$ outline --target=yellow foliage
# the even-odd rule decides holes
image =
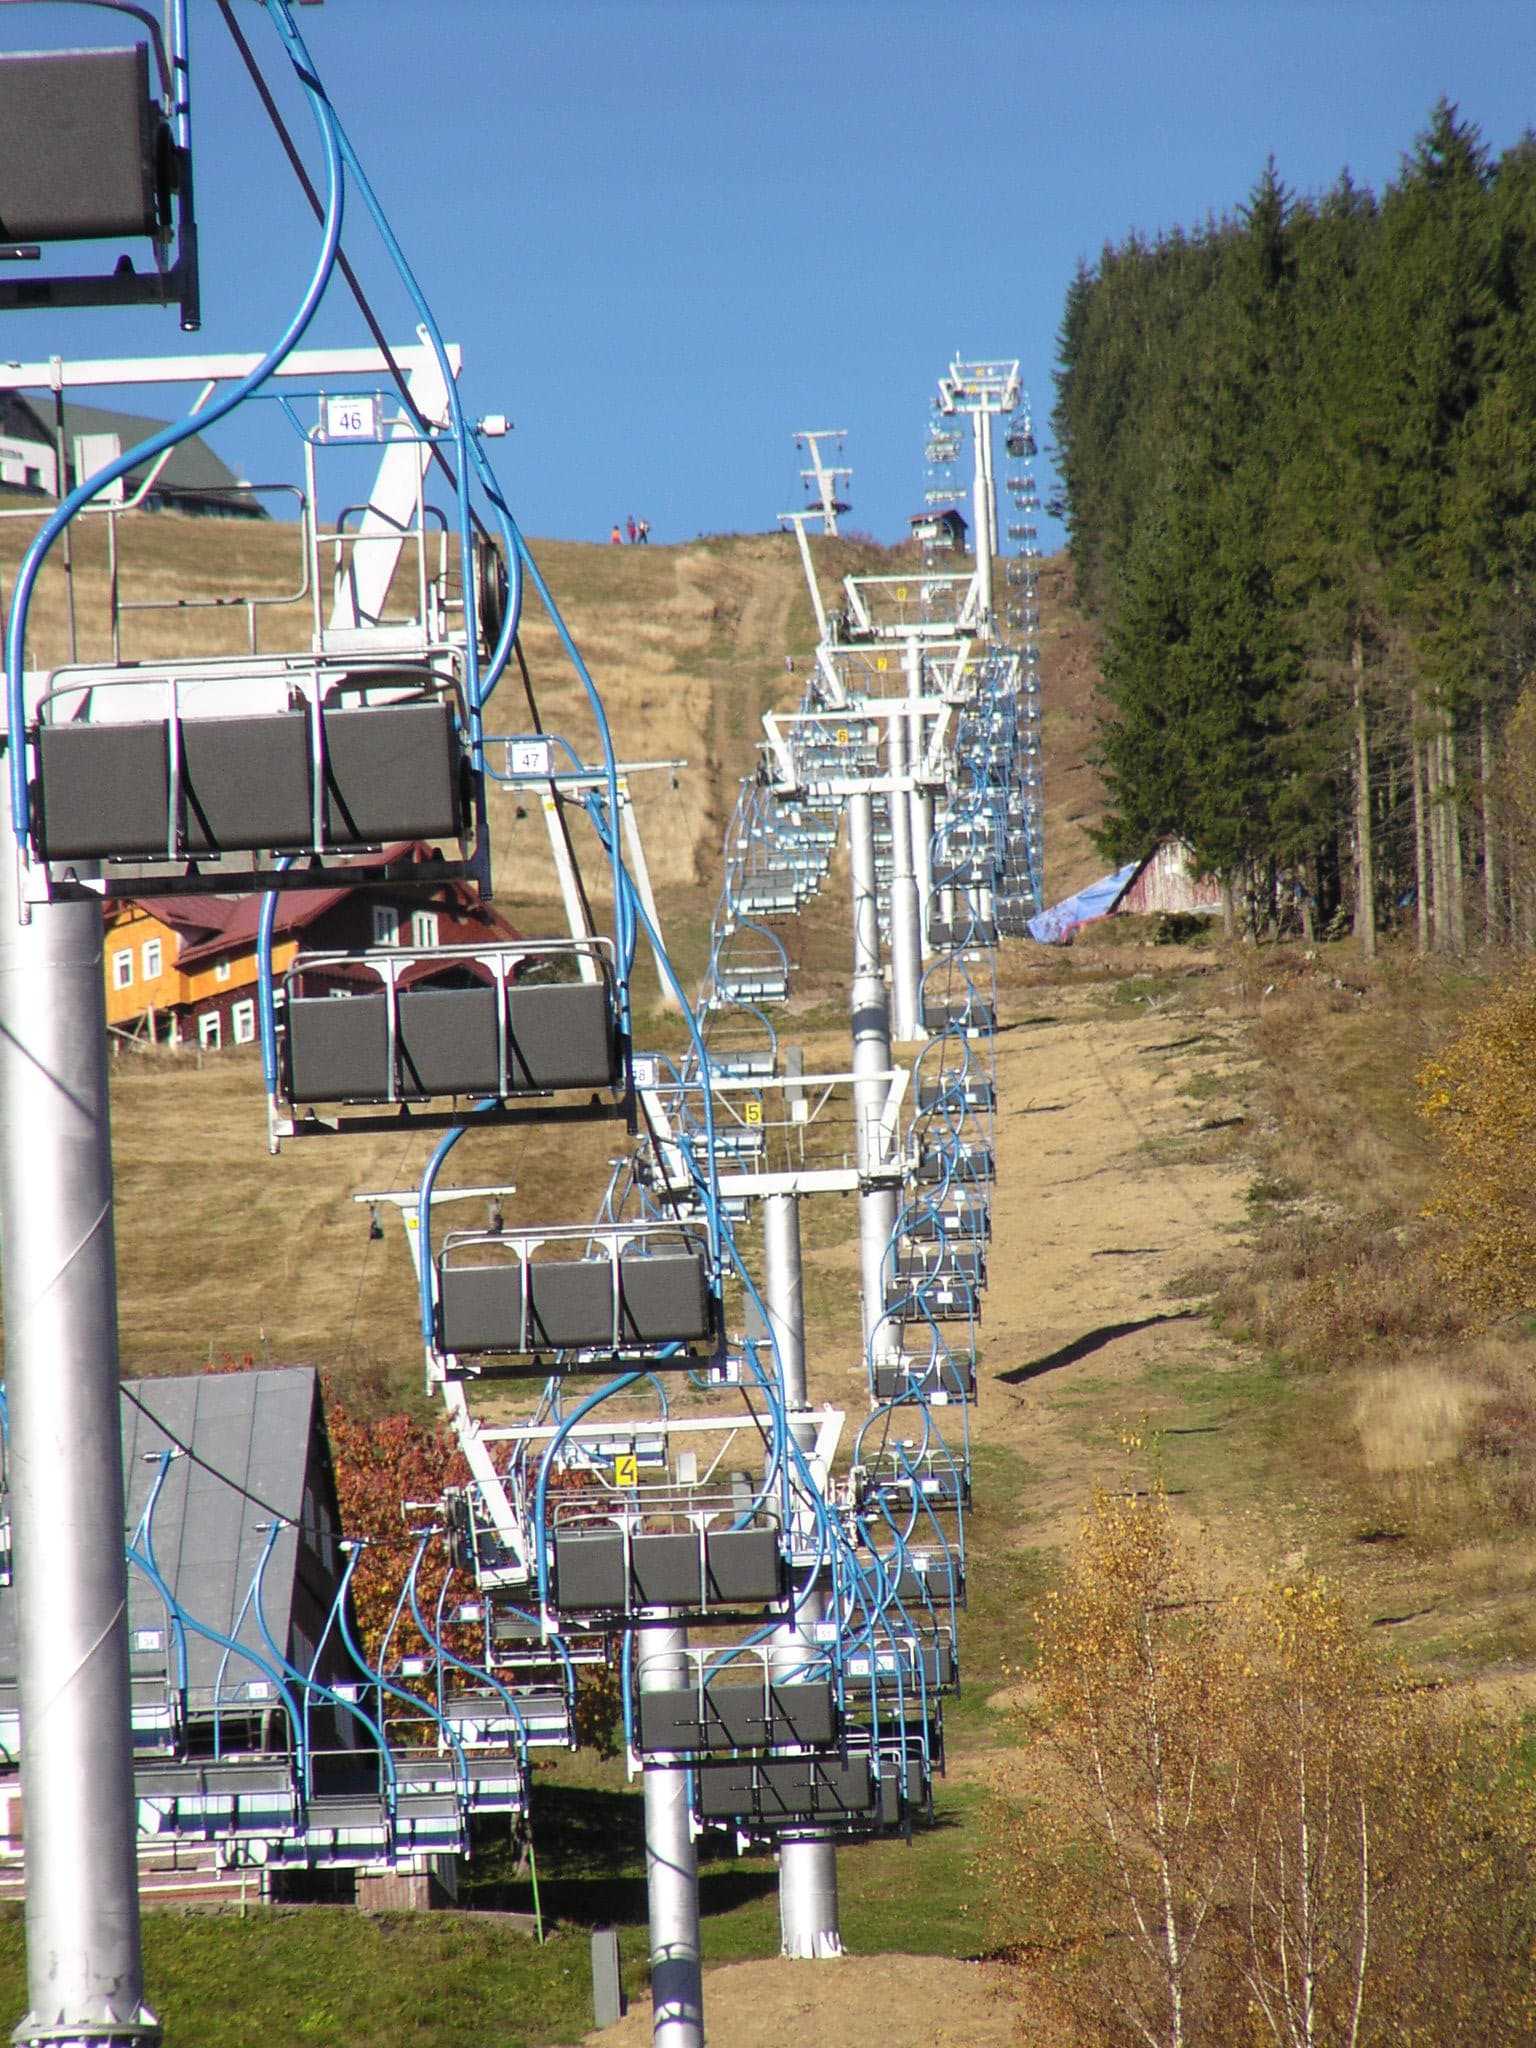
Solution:
[[[1039,1614],[1040,1655],[1031,1707],[1032,1799],[993,1813],[988,1871],[1000,1942],[1019,1956],[1037,2041],[1156,2048],[1360,2048],[1389,2043],[1421,2048],[1528,2041],[1536,2019],[1531,1858],[1536,1832],[1531,1786],[1510,1734],[1463,1717],[1383,1668],[1335,1589],[1318,1577],[1293,1575],[1256,1598],[1205,1598],[1184,1558],[1162,1493],[1096,1496],[1061,1586]]]
[[[1442,1179],[1429,1213],[1447,1221],[1453,1233],[1442,1258],[1445,1275],[1487,1316],[1536,1306],[1536,965],[1522,971],[1468,1017],[1418,1073],[1419,1109],[1442,1148]]]

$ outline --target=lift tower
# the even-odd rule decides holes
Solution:
[[[943,415],[969,414],[972,426],[974,454],[973,489],[973,532],[983,632],[987,632],[993,609],[992,569],[999,545],[992,445],[992,421],[1015,411],[1021,394],[1020,363],[1016,360],[966,361],[956,356],[938,382],[937,409]]]
[[[839,487],[845,488],[853,472],[850,467],[829,464],[822,452],[822,442],[835,440],[840,453],[845,439],[845,429],[799,430],[795,436],[796,446],[805,449],[812,465],[800,473],[808,491],[815,484],[815,498],[805,511],[823,516],[825,533],[835,537],[838,532],[837,517],[849,509],[847,502],[839,499]]]
[[[137,2044],[159,2038],[158,2023],[143,2002],[117,1381],[116,1285],[99,900],[88,892],[25,905],[18,884],[22,849],[8,839],[0,865],[0,1205],[18,1617],[18,1687],[24,1734],[21,1768],[26,1815],[28,2013],[14,2035],[19,2042]],[[199,326],[185,7],[168,6],[164,31],[142,10],[153,44],[0,56],[0,125],[8,145],[0,170],[0,216],[6,221],[0,311],[136,303],[175,304],[186,330]],[[49,265],[63,247],[104,240],[132,246],[103,274],[65,275]],[[25,598],[14,607],[4,644],[12,677],[24,669]],[[12,789],[25,782],[23,731],[5,735]]]

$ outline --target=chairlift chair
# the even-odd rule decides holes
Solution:
[[[337,879],[348,857],[400,841],[451,842],[459,862],[444,861],[439,874],[461,873],[473,819],[469,728],[456,676],[428,664],[273,660],[121,669],[74,667],[51,672],[28,731],[29,853],[56,880],[83,863],[105,863],[107,894],[142,892],[148,872],[157,888],[241,891]]]
[[[425,1123],[457,1123],[463,1113],[444,1109],[426,1118],[421,1107],[440,1098],[512,1100],[584,1090],[598,1114],[621,1110],[628,1076],[611,942],[550,940],[489,947],[473,945],[298,953],[289,967],[274,1000],[278,1085],[273,1117],[323,1106],[408,1109]],[[572,977],[558,982],[532,978],[548,967]],[[597,971],[592,980],[573,978],[580,964]],[[299,1121],[288,1129],[324,1128]]]
[[[439,1361],[499,1361],[533,1358],[567,1371],[589,1369],[622,1358],[685,1370],[694,1352],[712,1349],[720,1326],[720,1309],[707,1235],[690,1225],[642,1224],[539,1226],[500,1232],[450,1232],[436,1261],[436,1350]]]

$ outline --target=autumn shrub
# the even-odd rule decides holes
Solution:
[[[1033,1736],[1025,1798],[994,1810],[986,1859],[998,1939],[1015,1953],[1033,2041],[1045,2048],[1240,2048],[1266,2042],[1277,2048],[1444,2048],[1529,2041],[1536,2016],[1535,1806],[1512,1733],[1480,1722],[1385,1671],[1334,1591],[1301,1576],[1252,1598],[1213,1597],[1202,1589],[1176,1536],[1165,1498],[1156,1494],[1096,1496],[1062,1585],[1038,1617],[1039,1661],[1023,1708]]]
[[[1423,1062],[1486,992],[1485,965],[1417,959],[1409,948],[1389,947],[1369,970],[1343,948],[1237,950],[1226,977],[1245,1022],[1244,1041],[1257,1058],[1243,1080],[1251,1117],[1245,1139],[1254,1170],[1249,1206],[1254,1232],[1249,1258],[1213,1276],[1212,1292],[1223,1327],[1299,1365],[1323,1368],[1406,1355],[1458,1339],[1477,1321],[1477,1304],[1450,1278],[1440,1254],[1456,1233],[1450,1218],[1425,1213],[1440,1186],[1440,1153],[1421,1114],[1416,1076]]]
[[[1218,1315],[1228,1331],[1311,1369],[1345,1365],[1458,1336],[1468,1327],[1468,1311],[1459,1293],[1447,1288],[1435,1256],[1441,1233],[1432,1225],[1379,1209],[1351,1218],[1324,1218],[1302,1212],[1282,1215],[1266,1225],[1247,1265],[1226,1277],[1217,1295]]]
[[[362,1546],[351,1581],[354,1616],[364,1648],[371,1659],[377,1655],[400,1607],[401,1591],[420,1541],[413,1528],[431,1526],[431,1507],[450,1485],[462,1484],[468,1471],[447,1426],[398,1412],[371,1418],[356,1417],[333,1393],[327,1401],[327,1416],[343,1535]],[[416,1577],[417,1601],[430,1625],[452,1563],[445,1540],[428,1542]],[[403,1640],[413,1645],[419,1640],[407,1605],[390,1640],[397,1653]],[[407,1513],[407,1502],[420,1504],[414,1517]]]
[[[1479,1399],[1461,1439],[1460,1459],[1498,1509],[1501,1522],[1524,1527],[1536,1526],[1536,1371],[1523,1354],[1524,1346],[1496,1345],[1492,1339],[1485,1339],[1477,1361]]]
[[[1527,966],[1466,1018],[1419,1071],[1420,1111],[1439,1142],[1442,1168],[1430,1211],[1445,1222],[1448,1234],[1440,1254],[1441,1276],[1475,1305],[1483,1320],[1536,1307],[1536,966]]]
[[[1013,1920],[1028,1929],[1032,1946],[1021,1967],[1044,1978],[1058,2009],[1089,2029],[1060,2038],[1183,2043],[1207,1993],[1207,1970],[1222,1963],[1217,1919],[1235,1789],[1221,1740],[1234,1719],[1230,1696],[1236,1677],[1223,1613],[1195,1598],[1166,1512],[1147,1513],[1139,1499],[1098,1495],[1064,1582],[1037,1616],[1037,1661],[1033,1676],[1046,1738],[1038,1800],[995,1829],[989,1874],[1005,1940]]]
[[[421,1539],[412,1530],[432,1526],[432,1507],[449,1487],[465,1484],[468,1468],[449,1430],[441,1421],[429,1423],[404,1413],[359,1418],[333,1395],[328,1404],[328,1417],[344,1534],[363,1546],[351,1581],[355,1618],[366,1654],[376,1658],[387,1634],[395,1657],[423,1647],[407,1603],[401,1608],[402,1588]],[[617,1675],[607,1664],[579,1668],[573,1714],[579,1741],[604,1756],[616,1755],[623,1700]],[[431,1627],[452,1565],[446,1542],[435,1539],[426,1545],[416,1579],[418,1605]],[[441,1635],[450,1651],[472,1663],[482,1654],[478,1630],[449,1623]],[[573,1471],[553,1474],[555,1492],[589,1483],[586,1474]]]

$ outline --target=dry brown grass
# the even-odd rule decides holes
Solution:
[[[414,1185],[435,1137],[422,1133],[293,1141],[275,1161],[266,1152],[259,1066],[248,1050],[121,1055],[113,1069],[122,1356],[126,1372],[181,1371],[225,1355],[320,1362],[361,1407],[400,1401],[421,1384],[415,1284],[397,1218],[385,1211],[386,1240],[371,1241],[353,1191]],[[700,976],[720,871],[720,843],[739,777],[752,768],[762,709],[798,699],[814,631],[792,537],[769,534],[639,550],[537,541],[533,547],[603,693],[622,757],[687,757],[686,771],[636,778],[634,789],[669,939],[691,988]],[[123,522],[124,595],[279,593],[295,584],[295,530],[275,523],[195,520],[157,513]],[[591,1214],[611,1155],[627,1148],[621,1127],[602,1124],[550,1133],[533,1127],[466,1138],[444,1176],[445,1184],[516,1182],[509,1223]],[[798,971],[780,1032],[825,1071],[846,1065],[847,880],[841,855],[823,897],[782,929]],[[839,1204],[823,1204],[806,1218],[807,1281],[824,1347],[811,1363],[821,1399],[846,1395],[846,1355],[857,1334],[848,1220]],[[535,932],[557,917],[542,820],[499,791],[490,800],[499,898],[522,929]],[[543,722],[591,752],[591,717],[536,598],[529,596],[524,640]],[[244,615],[226,610],[142,613],[127,624],[126,655],[232,652],[244,646]],[[106,658],[105,526],[93,522],[76,535],[74,577],[81,656]],[[39,583],[29,659],[50,664],[66,657],[63,561],[56,554]],[[857,542],[815,542],[826,589],[848,572],[886,566],[883,550]],[[309,617],[305,605],[261,614],[262,646],[305,644]],[[654,990],[647,970],[637,990],[641,1043],[677,1045],[676,1021],[646,1011]],[[36,520],[0,520],[0,582],[7,588]],[[500,730],[529,729],[515,674],[496,703]]]
[[[1452,1222],[1426,1214],[1440,1175],[1438,1152],[1418,1112],[1417,1075],[1427,1056],[1484,997],[1505,962],[1425,962],[1394,952],[1367,969],[1349,946],[1216,948],[1214,972],[1191,985],[1184,1007],[1207,1028],[1232,1029],[1253,1058],[1231,1080],[1246,1119],[1237,1140],[1250,1167],[1250,1236],[1231,1261],[1211,1262],[1187,1284],[1212,1296],[1220,1329],[1304,1376],[1270,1452],[1288,1493],[1317,1511],[1319,1552],[1409,1653],[1440,1670],[1467,1671],[1536,1654],[1528,1594],[1536,1575],[1536,1350],[1529,1322],[1513,1317],[1489,1331],[1472,1291],[1455,1285],[1443,1256]]]
[[[1439,1582],[1460,1604],[1492,1598],[1536,1580],[1536,1557],[1528,1539],[1536,1518],[1536,1376],[1526,1343],[1485,1339],[1451,1350],[1440,1360],[1376,1368],[1358,1379],[1352,1413],[1360,1470],[1358,1501],[1365,1528],[1392,1531],[1433,1562]]]
[[[1437,1152],[1418,1112],[1417,1072],[1434,1045],[1485,989],[1493,966],[1425,961],[1394,951],[1374,970],[1365,969],[1348,946],[1313,949],[1237,947],[1228,953],[1227,986],[1233,1009],[1259,1062],[1252,1074],[1249,1148],[1256,1172],[1250,1199],[1257,1227],[1249,1261],[1220,1287],[1219,1306],[1226,1327],[1304,1365],[1325,1368],[1445,1346],[1472,1328],[1475,1304],[1446,1283],[1437,1258],[1445,1227],[1425,1217],[1440,1171]]]
[[[1279,1217],[1263,1226],[1248,1261],[1223,1280],[1219,1296],[1220,1313],[1231,1332],[1308,1369],[1330,1369],[1384,1354],[1395,1356],[1425,1344],[1443,1344],[1466,1332],[1472,1320],[1469,1308],[1445,1288],[1436,1267],[1431,1230],[1392,1204],[1363,1217],[1332,1209],[1321,1215],[1287,1203]],[[1294,1171],[1301,1159],[1289,1154]]]
[[[1477,1391],[1466,1377],[1429,1364],[1413,1364],[1364,1380],[1357,1394],[1353,1418],[1366,1470],[1379,1477],[1418,1473],[1454,1459],[1461,1450],[1470,1416],[1477,1405]]]
[[[398,1402],[421,1384],[414,1281],[398,1220],[386,1211],[386,1240],[371,1241],[353,1191],[414,1185],[435,1137],[418,1133],[294,1141],[274,1161],[266,1152],[259,1066],[250,1052],[122,1054],[113,1069],[122,1356],[126,1372],[182,1371],[223,1355],[320,1362],[358,1406]],[[709,919],[719,889],[721,840],[740,776],[753,767],[762,710],[798,700],[815,631],[792,537],[767,533],[645,549],[535,541],[534,550],[604,696],[621,757],[688,759],[684,772],[637,777],[633,786],[669,942],[691,989],[703,971]],[[296,532],[275,522],[210,521],[147,513],[122,524],[125,596],[279,594],[295,585]],[[611,1155],[627,1148],[622,1128],[603,1124],[551,1133],[534,1127],[466,1138],[444,1176],[445,1183],[516,1182],[509,1223],[591,1214]],[[776,1019],[785,1042],[804,1044],[808,1069],[846,1065],[847,877],[841,854],[822,897],[781,928],[797,971],[791,1005]],[[807,1286],[820,1338],[811,1367],[819,1399],[842,1398],[858,1336],[850,1226],[843,1205],[822,1203],[806,1213]],[[490,808],[499,899],[522,929],[534,933],[559,917],[540,814],[495,791]],[[594,736],[585,701],[536,598],[530,594],[523,636],[543,723],[590,753]],[[245,645],[241,612],[149,611],[128,621],[126,655],[231,653]],[[74,580],[81,655],[107,658],[105,526],[89,522],[75,538]],[[47,665],[67,656],[62,556],[54,555],[38,586],[29,659]],[[848,572],[888,567],[885,551],[859,541],[814,542],[826,590]],[[308,605],[261,613],[262,646],[306,644]],[[639,1042],[676,1046],[676,1021],[648,1010],[655,987],[646,968],[637,988]],[[36,517],[0,521],[0,582],[7,592]],[[1073,668],[1071,733],[1056,738],[1063,789],[1072,781],[1086,698]],[[1042,596],[1047,641],[1077,636],[1049,564]],[[521,732],[531,724],[515,673],[496,701],[495,728]]]

